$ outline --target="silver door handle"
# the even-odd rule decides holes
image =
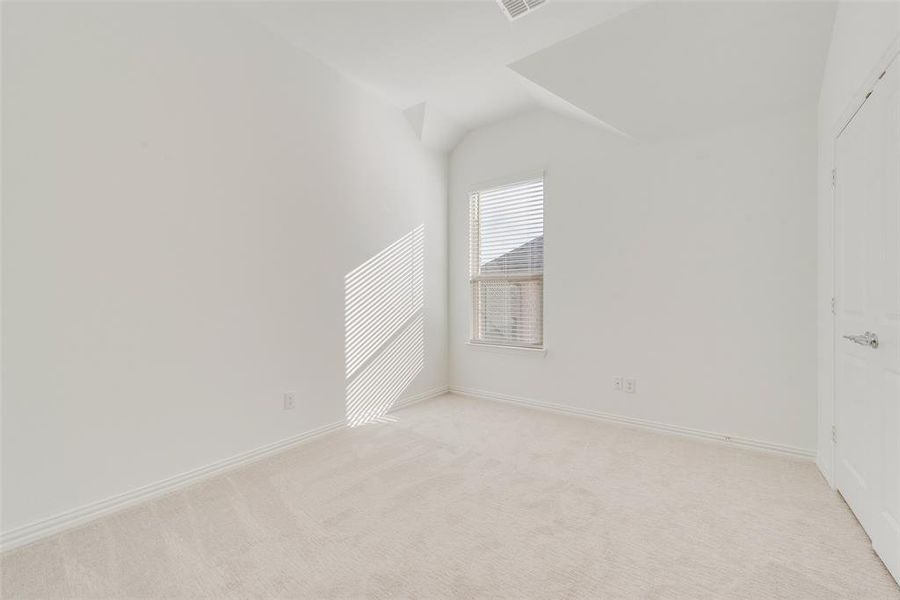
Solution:
[[[878,335],[867,330],[864,334],[858,335],[845,335],[842,337],[857,344],[871,347],[876,350],[879,346]]]

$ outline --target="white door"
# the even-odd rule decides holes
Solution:
[[[835,275],[836,297],[835,338],[835,477],[837,487],[871,539],[873,547],[896,579],[900,582],[900,61],[896,59],[874,88],[870,96],[836,140],[835,215]]]

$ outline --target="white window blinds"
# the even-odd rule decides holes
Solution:
[[[470,197],[470,279],[473,306],[472,341],[477,343],[538,348],[543,345],[543,274],[544,252],[543,223],[543,176],[472,193]]]

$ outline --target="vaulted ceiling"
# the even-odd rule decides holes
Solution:
[[[817,101],[833,24],[834,4],[813,2],[699,2],[648,4],[545,49],[510,65],[512,69],[554,94],[638,139],[652,140],[716,127],[742,118]]]
[[[653,140],[709,127],[787,105],[816,101],[834,16],[833,2],[584,2],[549,0],[546,6],[514,22],[508,21],[494,0],[465,1],[325,2],[257,2],[238,6],[292,44],[326,62],[404,111],[425,143],[444,149],[451,148],[464,132],[540,105],[642,139]]]

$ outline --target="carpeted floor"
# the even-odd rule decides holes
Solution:
[[[871,550],[868,540],[840,498],[828,488],[812,463],[489,402],[447,395],[392,413],[396,421],[340,431],[254,464],[2,556],[4,598],[396,598],[791,599],[900,599],[900,591]]]

